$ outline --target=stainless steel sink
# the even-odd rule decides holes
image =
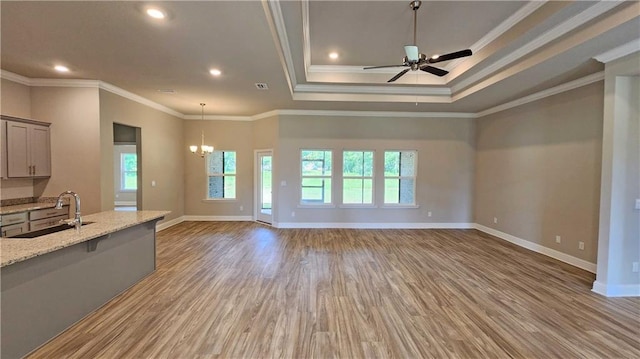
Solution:
[[[12,238],[34,238],[48,234],[54,233],[67,230],[76,228],[67,224],[60,224],[60,225],[39,230],[31,232],[25,233],[11,237]],[[92,222],[85,222],[82,226],[94,223]]]

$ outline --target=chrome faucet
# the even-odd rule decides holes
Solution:
[[[73,196],[75,200],[75,218],[72,220],[62,220],[61,222],[69,225],[70,226],[75,226],[76,233],[79,233],[82,225],[82,221],[80,209],[80,196],[76,193],[72,191],[65,191],[59,195],[55,207],[57,209],[61,209],[63,205],[63,196],[68,195]]]

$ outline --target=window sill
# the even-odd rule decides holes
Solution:
[[[418,205],[392,205],[386,204],[388,205],[384,205],[380,208],[385,209],[416,209],[421,207]]]
[[[297,208],[305,209],[303,208],[314,209],[329,209],[336,208],[336,206],[332,204],[299,204],[298,203]]]
[[[222,198],[220,199],[202,199],[201,202],[209,203],[218,202],[234,202],[238,200],[234,198],[232,199],[228,199]]]
[[[374,209],[378,208],[378,206],[371,204],[343,204],[339,205],[339,208],[352,209]]]

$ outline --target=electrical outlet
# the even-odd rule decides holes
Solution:
[[[561,243],[561,236],[557,235],[556,234],[555,239],[556,243]]]
[[[243,211],[243,207],[242,204],[239,208],[240,211]]]
[[[494,217],[493,220],[494,224],[497,224],[498,222],[498,221],[497,217]]]
[[[579,250],[583,250],[585,249],[585,245],[583,241],[579,241],[578,246]]]
[[[632,272],[636,273],[639,272],[639,262],[633,262],[632,265]]]
[[[295,217],[296,214],[295,211],[292,211],[291,213],[291,217]]]
[[[427,217],[432,217],[432,212],[430,211],[428,211],[427,215],[429,216]]]
[[[640,210],[640,199],[636,199],[635,202],[635,209]]]

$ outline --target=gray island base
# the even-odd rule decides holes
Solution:
[[[40,239],[55,243],[57,233],[33,239],[23,240],[2,238],[1,243],[3,266],[0,270],[1,280],[1,341],[0,354],[2,359],[21,358],[48,341],[145,277],[155,271],[155,224],[169,212],[153,211],[141,211],[135,217],[109,212],[93,215],[96,222],[83,228],[87,235],[68,242],[67,246],[49,251],[41,249]],[[98,222],[101,215],[112,219],[116,217],[124,221],[113,221],[113,232],[106,229],[110,223]],[[29,240],[37,250],[35,257],[24,251],[29,244]],[[77,234],[64,233],[67,237]],[[90,227],[97,223],[92,232]],[[21,247],[14,251],[12,247]]]

